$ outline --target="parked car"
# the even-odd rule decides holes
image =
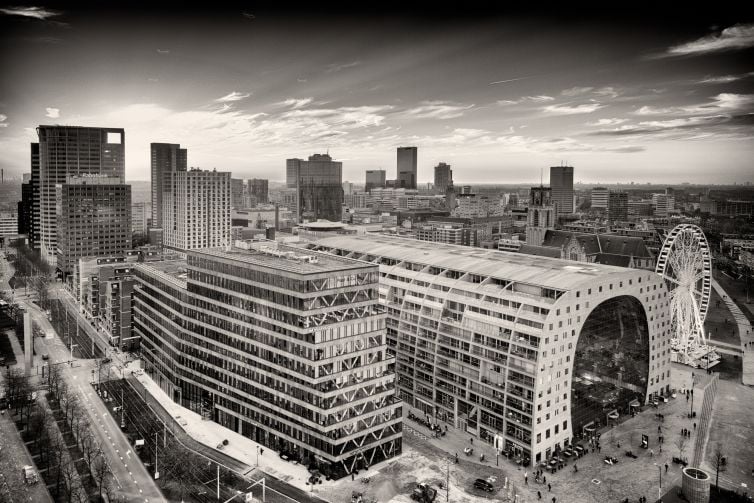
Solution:
[[[49,359],[49,355],[47,353],[43,353],[45,354],[42,354],[42,358],[43,360],[47,360]]]
[[[486,480],[482,479],[476,479],[474,482],[474,487],[488,492],[493,492],[494,488],[492,484]]]

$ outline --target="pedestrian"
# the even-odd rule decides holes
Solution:
[[[526,485],[528,485],[528,472],[525,472],[524,476],[525,484]]]
[[[470,442],[473,446],[473,437],[470,438]]]
[[[538,498],[538,500],[541,500],[542,496],[540,491],[537,492]]]
[[[665,463],[665,471],[667,474],[668,470],[668,465],[669,464]]]
[[[659,453],[662,453],[662,445],[660,445],[659,448]]]
[[[661,426],[658,425],[658,433],[662,432],[661,431]]]
[[[556,503],[556,497],[553,497],[552,499],[552,503]]]
[[[260,448],[260,455],[263,455],[264,449],[262,448]]]
[[[650,449],[650,457],[653,457],[654,454],[653,449]]]
[[[696,425],[696,423],[693,423],[693,427],[695,431]]]
[[[601,447],[598,443],[598,447],[597,445],[598,452],[601,452]]]
[[[551,492],[551,484],[548,484],[548,492]]]
[[[352,481],[355,480],[355,476],[353,472],[351,473]]]
[[[543,476],[543,483],[546,483],[546,476]],[[549,483],[548,485],[548,492],[549,490]]]

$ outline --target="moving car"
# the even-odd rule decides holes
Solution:
[[[486,480],[482,479],[476,479],[474,482],[474,487],[488,492],[493,492],[494,488],[492,484]]]

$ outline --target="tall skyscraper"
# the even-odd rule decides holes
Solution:
[[[41,213],[40,208],[41,201],[40,192],[40,171],[39,148],[39,143],[31,143],[31,174],[29,182],[30,186],[31,198],[29,230],[29,242],[31,247],[36,250],[39,250],[41,245],[40,240]]]
[[[247,189],[250,195],[256,198],[256,204],[269,204],[268,179],[258,179],[254,178],[254,179],[247,180]]]
[[[366,183],[364,186],[364,191],[368,192],[373,189],[381,189],[385,187],[385,169],[368,169],[366,172]]]
[[[574,213],[574,197],[573,182],[574,168],[570,166],[555,166],[550,168],[550,186],[552,190],[552,198],[555,206],[556,216]]]
[[[610,191],[609,195],[608,210],[608,218],[610,222],[619,221],[628,221],[628,194],[625,192],[616,192]]]
[[[181,149],[179,144],[159,143],[150,143],[151,172],[151,203],[152,215],[151,226],[155,228],[162,227],[162,212],[164,185],[164,173],[176,171],[183,171],[187,170],[187,149]]]
[[[547,229],[554,229],[556,217],[553,202],[553,197],[551,187],[532,187],[530,191],[529,205],[527,215],[526,238],[526,244],[531,245],[540,246],[543,242]]]
[[[239,209],[243,207],[244,181],[243,179],[239,179],[231,178],[231,207],[234,209]]]
[[[604,187],[595,187],[591,189],[591,209],[608,209],[609,190]]]
[[[193,168],[186,171],[176,171],[163,173],[164,178],[163,207],[163,242],[164,246],[180,250],[188,250],[231,245],[231,172],[207,171]]]
[[[22,197],[17,206],[17,233],[26,235],[31,245],[31,229],[33,198],[33,194],[31,182],[29,174],[23,174],[24,179],[22,183]]]
[[[397,147],[397,177],[398,187],[402,188],[413,189],[417,189],[417,147]]]
[[[39,221],[40,249],[42,258],[54,266],[57,260],[58,238],[57,215],[56,206],[57,186],[67,183],[68,176],[89,175],[104,175],[116,178],[124,184],[125,172],[125,131],[121,128],[101,128],[70,126],[56,126],[40,125],[37,129],[39,140]]]
[[[297,221],[314,221],[318,219],[324,219],[332,221],[340,221],[342,217],[342,206],[344,199],[342,184],[342,163],[335,161],[328,154],[314,154],[306,160],[298,159],[290,159],[286,161],[287,186],[297,190],[296,213]]]
[[[453,183],[451,166],[441,161],[434,169],[434,190],[439,194],[444,194],[447,192],[448,188],[453,186]]]
[[[83,175],[81,176],[69,176],[66,183],[58,185],[59,210],[57,216],[57,267],[65,277],[73,273],[79,259],[83,257],[96,256],[109,256],[121,254],[130,249],[132,241],[131,226],[131,186],[123,184],[121,178],[102,175]]]

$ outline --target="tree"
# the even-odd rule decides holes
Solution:
[[[97,487],[100,500],[102,499],[103,491],[107,490],[109,480],[112,476],[112,470],[105,456],[100,452],[94,460],[91,466],[91,471],[95,485]]]
[[[719,489],[718,485],[720,468],[724,465],[724,459],[725,459],[723,447],[721,442],[717,442],[713,454],[713,465],[716,471],[716,477],[715,486]]]

